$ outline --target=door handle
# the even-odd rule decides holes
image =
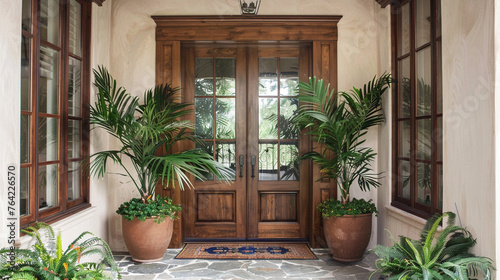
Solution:
[[[239,163],[240,173],[239,177],[241,178],[243,177],[244,163],[244,157],[245,156],[241,155],[239,157]]]
[[[251,157],[251,177],[253,178],[255,177],[254,170],[255,172],[254,168],[256,164],[256,157],[257,156],[253,155]]]

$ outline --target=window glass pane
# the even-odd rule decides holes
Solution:
[[[278,113],[278,98],[259,98],[259,139],[278,139],[278,134],[277,129],[278,123],[277,119]]]
[[[235,127],[236,129],[235,120],[235,98],[216,98],[216,114],[215,112],[216,120],[216,139],[235,139]]]
[[[77,120],[68,120],[68,157],[71,158],[79,158],[81,154],[80,152],[81,148],[81,133],[82,129],[81,125],[81,121]]]
[[[431,36],[431,5],[430,0],[417,0],[416,3],[416,38],[417,48],[425,44],[430,42]]]
[[[235,94],[236,81],[235,76],[235,58],[216,58],[216,94],[220,96],[234,96]]]
[[[22,0],[22,29],[31,33],[31,18],[32,20],[31,13],[32,12],[31,5],[31,1],[33,0]]]
[[[259,180],[278,180],[278,144],[275,142],[268,142],[266,143],[259,143],[259,161],[258,165],[259,171]]]
[[[401,7],[401,13],[398,19],[398,56],[404,55],[410,52],[410,40],[411,36],[410,21],[410,2]]]
[[[39,26],[41,39],[51,43],[55,45],[59,45],[59,0],[41,0],[40,5],[40,21]]]
[[[417,120],[417,158],[420,159],[431,160],[432,145],[432,123],[430,118],[428,119],[421,119]]]
[[[21,110],[26,111],[31,111],[31,40],[23,35],[21,45]]]
[[[217,143],[216,149],[215,152],[215,159],[219,162],[235,171],[236,171],[236,165],[235,146],[236,146],[234,142],[230,143]],[[235,176],[233,175],[231,179],[231,180],[235,180]]]
[[[74,200],[80,198],[81,196],[81,163],[79,162],[70,162],[68,168],[68,193],[67,191],[68,197],[68,201]]]
[[[399,121],[398,124],[399,142],[398,147],[399,145],[399,152],[398,157],[403,157],[410,158],[411,145],[410,138],[410,121]]]
[[[21,115],[21,147],[21,156],[20,162],[23,163],[29,163],[30,161],[30,145],[31,135],[30,130],[31,126],[30,123],[31,117],[27,115]]]
[[[195,95],[198,96],[213,95],[214,89],[213,81],[214,73],[214,66],[212,58],[195,58]]]
[[[59,129],[59,120],[54,118],[39,117],[38,141],[39,155],[39,162],[52,161],[58,160],[59,137],[58,133]]]
[[[299,104],[298,98],[282,98],[280,101],[281,105],[280,110],[280,117],[279,121],[280,133],[280,139],[299,139],[299,131],[295,125],[292,125],[292,118],[297,114],[298,106],[298,102]]]
[[[203,141],[203,143],[196,143],[196,148],[197,148],[201,149],[209,154],[209,155],[214,156],[214,151],[213,146],[214,146],[213,142],[209,141]],[[214,178],[213,174],[208,172],[199,172],[208,180],[213,180]],[[196,178],[195,180],[197,181],[201,181],[200,179]]]
[[[431,47],[428,47],[416,53],[416,59],[417,67],[416,65],[417,75],[417,116],[430,115],[432,106],[432,92],[431,87],[432,83],[431,74]]]
[[[199,138],[204,139],[213,139],[213,98],[195,98],[195,133]]]
[[[398,76],[399,82],[398,80],[399,104],[399,118],[410,118],[411,95],[411,91],[410,68],[410,58],[408,57],[398,62],[398,68],[399,72]]]
[[[44,46],[40,46],[40,57],[39,90],[38,107],[40,112],[43,113],[58,114],[58,63],[59,61],[58,56],[58,52]]]
[[[437,37],[441,36],[441,0],[436,0],[437,14],[437,18],[436,35]]]
[[[398,180],[398,195],[403,198],[410,199],[411,189],[411,184],[410,175],[411,173],[410,162],[405,160],[400,160],[399,163],[398,171],[399,175]]]
[[[81,117],[81,61],[70,57],[69,59],[68,78],[68,115],[74,116]]]
[[[423,163],[418,162],[417,165],[417,202],[426,205],[430,205],[431,201],[432,192],[431,173],[431,164]]]
[[[74,0],[70,0],[69,19],[69,51],[74,54],[78,56],[82,56],[81,49],[81,10],[81,4]]]
[[[29,204],[30,190],[29,186],[30,184],[30,168],[21,168],[19,180],[20,180],[20,215],[21,217],[30,214],[30,202]]]
[[[298,161],[299,153],[299,141],[291,143],[282,143],[280,146],[280,180],[299,180],[299,159]]]
[[[39,167],[38,177],[38,201],[40,210],[47,208],[53,207],[58,205],[58,167],[57,163],[52,165],[42,166]]]
[[[259,58],[259,96],[278,96],[278,84],[277,65],[278,58]]]
[[[298,94],[297,90],[299,79],[299,58],[280,58],[280,95],[285,96],[294,96]]]

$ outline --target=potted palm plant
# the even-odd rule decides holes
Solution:
[[[180,206],[172,204],[172,200],[168,197],[154,196],[157,184],[163,184],[167,187],[178,186],[181,190],[192,185],[189,175],[201,180],[206,179],[204,174],[214,174],[218,179],[227,181],[231,178],[233,171],[214,160],[212,156],[200,149],[192,149],[175,153],[172,148],[181,141],[198,141],[191,133],[192,124],[188,121],[183,121],[182,118],[191,112],[189,105],[177,102],[178,89],[167,85],[160,85],[145,91],[141,104],[139,98],[132,96],[122,87],[118,87],[116,82],[104,67],[99,67],[94,73],[96,86],[98,91],[95,103],[90,106],[90,122],[93,128],[101,128],[118,141],[119,145],[115,150],[100,151],[90,156],[90,173],[98,177],[105,176],[107,164],[111,162],[120,166],[124,173],[135,186],[138,196],[122,204],[116,212],[122,216],[122,228],[126,246],[134,261],[147,262],[157,260],[162,258],[171,240],[173,224],[177,212],[181,210]]]
[[[299,99],[301,103],[298,113],[294,121],[301,129],[307,128],[314,141],[320,144],[321,150],[308,152],[300,159],[310,159],[320,165],[321,178],[331,178],[335,180],[340,193],[340,200],[334,198],[322,202],[318,207],[324,218],[325,237],[334,259],[346,262],[360,261],[370,240],[372,215],[377,212],[375,205],[370,201],[362,199],[351,199],[350,189],[356,181],[361,190],[367,191],[380,185],[378,180],[379,174],[374,173],[371,167],[371,162],[376,155],[372,148],[363,146],[365,141],[364,137],[370,127],[378,125],[385,121],[381,106],[382,96],[392,81],[390,74],[384,74],[379,79],[375,78],[360,89],[354,88],[349,92],[341,92],[337,94],[322,80],[318,80],[314,77],[307,82],[299,82]]]

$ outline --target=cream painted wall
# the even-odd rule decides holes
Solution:
[[[444,211],[459,212],[462,224],[470,230],[478,241],[474,249],[475,253],[489,257],[495,260],[498,255],[498,232],[500,224],[496,215],[495,191],[499,189],[495,171],[495,142],[495,125],[499,125],[494,120],[499,120],[495,105],[495,67],[494,21],[494,1],[486,0],[471,1],[463,0],[442,0],[443,80],[443,109],[444,115],[443,152],[444,169],[443,173],[444,189]],[[388,235],[383,233],[381,229],[388,228],[394,236],[403,235],[417,238],[425,221],[389,206],[391,197],[388,177],[387,188],[379,191],[379,208],[386,206],[379,225],[379,242],[392,246]],[[390,170],[390,145],[391,139],[389,127],[382,129],[379,142],[380,150],[379,163],[382,169]]]
[[[456,203],[463,225],[469,229],[478,240],[475,250],[478,254],[495,258],[495,233],[497,229],[495,223],[495,133],[495,106],[494,76],[495,72],[494,55],[494,1],[486,0],[471,1],[463,0],[443,0],[442,5],[443,57],[443,91],[444,129],[443,141],[444,153],[444,209],[455,211]]]
[[[217,0],[208,2],[201,0],[178,1],[172,0],[113,0],[112,5],[112,19],[111,62],[109,69],[117,82],[134,94],[141,95],[144,89],[154,86],[155,68],[155,24],[150,15],[236,15],[240,13],[237,0]],[[340,90],[348,90],[353,86],[361,86],[374,77],[390,69],[386,63],[381,67],[378,47],[386,48],[386,44],[378,45],[380,40],[378,34],[381,28],[387,34],[388,14],[379,15],[380,6],[374,1],[359,0],[353,1],[333,0],[317,0],[303,1],[297,0],[281,1],[262,1],[259,15],[343,15],[339,23],[338,62],[339,73],[338,78]],[[116,176],[109,176],[109,183],[111,191],[109,198],[110,207],[109,214],[123,202],[134,196],[134,188],[128,183],[126,187]],[[120,217],[116,215],[110,217],[110,227],[111,245],[114,250],[125,250],[125,246],[121,240]],[[367,144],[377,150],[377,137],[378,131],[374,130],[369,135]],[[376,191],[362,195],[368,198],[377,199]],[[376,235],[375,233],[370,247],[375,243]],[[382,59],[388,59],[386,54]],[[373,166],[377,168],[376,161]],[[374,231],[376,234],[376,222]]]
[[[495,93],[500,92],[500,71],[496,70],[500,68],[500,6],[495,4],[494,11],[494,16],[495,20],[494,25],[494,35],[495,39],[494,44],[494,48],[495,56],[494,54],[495,68]],[[497,241],[500,240],[500,180],[499,176],[495,176],[495,215],[496,213],[495,222],[495,240],[497,240],[495,247],[495,251],[496,253],[495,258],[497,261],[500,260],[500,242]],[[497,164],[499,160],[500,156],[500,98],[495,98],[495,170],[495,174],[500,174],[500,164]]]
[[[0,97],[2,101],[2,108],[0,111],[0,130],[2,134],[0,138],[1,155],[0,164],[0,224],[0,249],[9,245],[10,230],[5,226],[13,220],[8,220],[7,210],[8,195],[7,174],[9,166],[13,165],[19,175],[20,135],[19,131],[20,125],[20,80],[21,58],[21,38],[19,34],[21,30],[21,1],[0,0],[0,5],[0,39]],[[14,228],[15,235],[18,236],[19,230],[18,221],[14,221],[18,224]],[[19,197],[18,184],[15,197]],[[19,178],[17,178],[17,183],[19,182]]]
[[[2,101],[1,118],[0,118],[2,137],[0,137],[0,147],[2,147],[2,156],[0,162],[0,181],[2,182],[0,190],[0,216],[2,224],[0,228],[0,247],[7,246],[6,214],[7,182],[6,174],[7,166],[13,163],[19,168],[20,140],[20,126],[19,122],[20,102],[20,84],[21,38],[20,34],[21,28],[21,1],[1,0],[0,19],[0,60],[0,93]],[[90,199],[92,207],[53,224],[54,231],[62,233],[63,245],[67,245],[84,231],[89,231],[106,240],[108,239],[107,220],[108,211],[107,204],[107,188],[99,186],[107,182],[93,180],[91,184]],[[102,8],[93,3],[92,40],[93,44],[92,55],[92,66],[103,62],[109,63],[110,14],[111,10],[110,0],[107,0]],[[91,136],[93,144],[91,150],[99,149],[106,145],[105,141],[94,132]],[[25,236],[17,240],[21,246],[26,247],[31,239]],[[19,226],[15,232],[19,237]]]

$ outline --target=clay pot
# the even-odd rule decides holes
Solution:
[[[340,217],[331,217],[323,220],[326,241],[334,259],[343,262],[353,262],[361,260],[370,240],[372,225],[372,213],[368,213],[355,216],[347,215]]]
[[[153,218],[146,219],[146,221],[141,221],[135,218],[131,221],[127,221],[122,216],[122,225],[123,237],[128,250],[133,260],[137,262],[151,262],[161,260],[167,249],[171,240],[173,231],[173,220],[168,217],[162,222],[159,224],[155,223]]]

